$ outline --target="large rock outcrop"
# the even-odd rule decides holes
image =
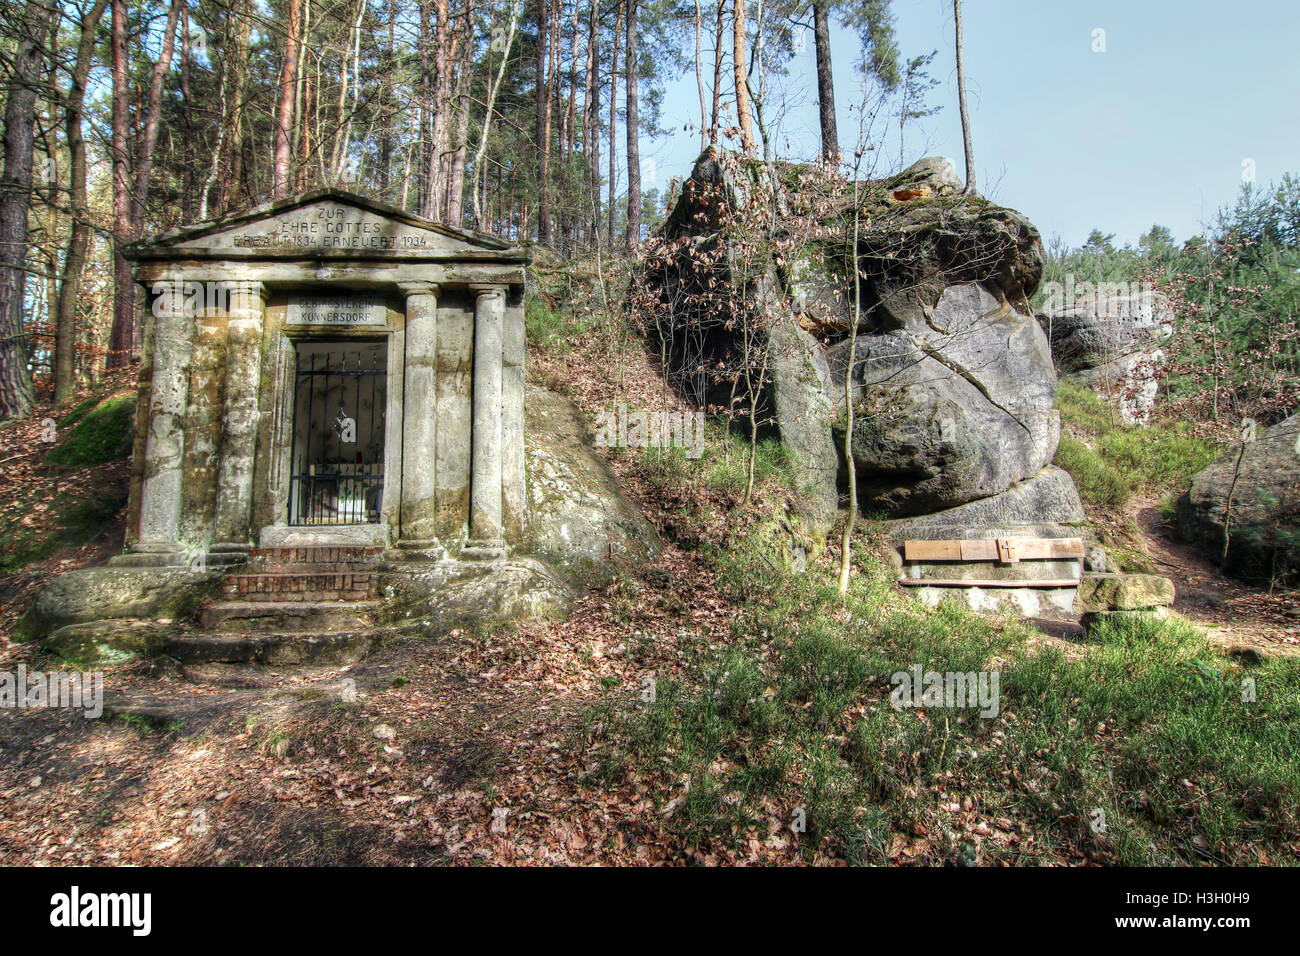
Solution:
[[[1259,432],[1256,439],[1230,451],[1193,477],[1190,488],[1177,502],[1177,524],[1180,534],[1216,561],[1222,559],[1227,542],[1226,570],[1249,580],[1287,585],[1300,583],[1300,413]]]
[[[775,166],[705,153],[666,222],[664,246],[641,277],[660,307],[650,337],[660,345],[668,373],[693,399],[735,408],[737,369],[764,363],[767,387],[758,413],[794,450],[823,513],[834,510],[836,489],[828,477],[834,465],[844,474],[841,429],[846,418],[846,379],[853,351],[849,390],[856,415],[852,451],[862,511],[890,518],[920,516],[982,501],[985,524],[1026,524],[1060,520],[1024,512],[1006,492],[1042,477],[1047,485],[1072,484],[1067,475],[1047,472],[1060,438],[1059,416],[1053,407],[1056,378],[1049,344],[1027,302],[1041,279],[1044,260],[1039,233],[1022,215],[976,196],[959,196],[960,182],[947,160],[925,159],[890,179],[853,184],[831,181],[809,167]],[[774,348],[755,347],[755,326],[767,334]],[[763,322],[747,324],[746,310],[763,310]],[[765,217],[768,240],[753,238]],[[1052,509],[1073,518],[1074,506]]]
[[[1100,392],[1118,405],[1123,419],[1131,424],[1144,424],[1149,418],[1159,387],[1159,373],[1165,358],[1160,345],[1171,335],[1175,316],[1167,297],[1150,289],[1114,295],[1106,286],[1073,296],[1073,285],[1052,296],[1047,308],[1036,317],[1050,338],[1053,356],[1064,378]]]
[[[656,559],[662,548],[657,534],[641,512],[624,497],[606,460],[595,451],[587,425],[575,406],[561,395],[530,384],[526,391],[525,458],[527,497],[524,552],[539,556],[577,586],[608,580],[620,566],[643,567]]]
[[[199,605],[216,591],[220,576],[217,571],[192,569],[185,567],[96,567],[71,571],[55,578],[39,591],[31,608],[15,628],[16,640],[30,640],[39,638],[66,626],[106,620],[129,619],[183,619],[192,615]]]
[[[1060,436],[1059,415],[1053,408],[1055,378],[1045,337],[1028,315],[1004,307],[984,284],[945,286],[933,308],[909,318],[903,326],[860,336],[852,346],[855,356],[853,375],[856,411],[853,446],[860,497],[866,508],[893,516],[923,514],[994,496],[1039,473],[1052,461]],[[844,340],[826,350],[833,384],[843,382],[851,343]]]

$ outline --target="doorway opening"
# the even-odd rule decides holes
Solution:
[[[387,341],[353,339],[341,341],[304,341],[296,344],[296,357],[292,458],[288,523],[292,525],[338,525],[379,523],[383,506],[385,421],[387,401]]]

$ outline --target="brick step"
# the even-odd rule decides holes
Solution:
[[[384,569],[381,564],[368,564],[341,562],[333,563],[296,563],[269,565],[253,564],[243,568],[235,569],[232,573],[252,575],[292,575],[355,574],[373,573]]]
[[[295,632],[315,631],[319,632],[342,631],[375,625],[383,603],[377,600],[337,601],[262,601],[233,600],[213,602],[199,611],[199,624],[204,630],[231,633],[246,633],[264,631]]]
[[[277,666],[296,666],[308,664],[350,664],[358,662],[383,640],[395,631],[384,628],[364,628],[356,630],[323,633],[311,632],[266,633],[245,635],[208,632],[192,632],[171,638],[163,644],[161,651],[184,665],[201,665],[223,663],[253,663]]]
[[[334,571],[314,573],[285,572],[245,573],[228,575],[222,582],[222,594],[226,599],[246,601],[358,601],[375,598],[378,586],[378,574],[367,571]]]
[[[383,559],[384,549],[375,547],[340,546],[336,547],[277,547],[252,549],[249,554],[248,571],[273,570],[293,571],[301,567],[336,567],[341,570],[355,566],[377,566]]]

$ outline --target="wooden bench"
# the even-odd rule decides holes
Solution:
[[[1085,552],[1084,541],[1079,538],[996,538],[990,539],[938,540],[906,540],[903,546],[904,562],[948,562],[957,563],[992,562],[1001,565],[1010,565],[1022,561],[1083,559]],[[1077,586],[1080,578],[1011,579],[912,578],[906,577],[898,581],[902,586],[1017,588],[1064,588]]]

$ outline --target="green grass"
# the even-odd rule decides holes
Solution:
[[[569,311],[553,311],[544,299],[530,295],[525,301],[525,333],[528,344],[533,347],[562,354],[567,353],[572,346],[571,339],[588,331],[596,324],[598,317],[595,313],[585,316]]]
[[[74,422],[71,433],[61,440],[43,459],[47,466],[62,469],[77,468],[122,459],[130,455],[134,437],[133,420],[136,398],[132,393],[107,399],[86,411],[80,411],[81,405],[67,416],[59,427],[61,432],[70,420]]]
[[[1072,475],[1084,502],[1098,508],[1122,508],[1136,493],[1171,498],[1187,488],[1193,476],[1216,459],[1221,451],[1214,444],[1189,434],[1185,423],[1157,419],[1147,426],[1124,426],[1104,398],[1089,389],[1065,381],[1058,385],[1056,407],[1060,410],[1065,431],[1054,462]]]
[[[62,430],[70,428],[83,418],[86,414],[100,404],[101,398],[93,396],[84,400],[71,408],[57,424],[58,429]]]
[[[10,513],[14,515],[0,543],[0,572],[10,572],[22,566],[52,556],[65,547],[77,547],[91,542],[110,524],[127,501],[126,483],[97,483],[92,494],[60,484],[60,472],[123,460],[130,455],[134,439],[133,416],[136,399],[131,393],[105,399],[89,398],[71,409],[57,424],[57,444],[45,454],[41,464],[50,474],[48,484],[30,487],[16,495]]]
[[[1177,619],[1127,621],[1100,627],[1083,657],[1025,645],[1030,632],[1020,621],[986,619],[950,604],[929,611],[897,596],[888,568],[863,553],[847,601],[838,597],[830,571],[794,577],[778,572],[743,542],[719,554],[720,584],[741,607],[732,641],[701,653],[690,678],[659,681],[651,704],[615,689],[591,717],[591,745],[605,781],[651,778],[660,805],[678,801],[666,825],[688,847],[745,846],[750,839],[795,838],[802,849],[862,863],[886,863],[897,840],[910,845],[924,862],[1185,864],[1206,861],[1249,863],[1289,859],[1300,803],[1300,662],[1274,659],[1252,670],[1258,700],[1242,701],[1243,670],[1218,655],[1197,629]],[[1000,671],[1000,713],[985,719],[974,709],[897,709],[890,705],[891,675],[919,664],[925,671]],[[992,839],[986,830],[1007,819],[1014,838]],[[796,837],[787,826],[802,809],[808,830]],[[1105,814],[1105,834],[1092,832],[1097,810]],[[970,812],[954,809],[964,797],[973,801]]]
[[[1055,464],[1068,472],[1074,480],[1083,501],[1097,507],[1115,507],[1124,505],[1132,496],[1133,486],[1125,475],[1109,463],[1100,453],[1081,441],[1067,436],[1062,436],[1055,458]]]
[[[686,487],[698,485],[709,490],[743,495],[748,483],[750,448],[747,438],[730,431],[717,421],[706,421],[705,436],[700,456],[692,458],[684,448],[648,449],[638,450],[642,463],[651,479],[663,489],[680,490]],[[765,439],[758,442],[754,467],[756,488],[770,479],[786,483],[792,482],[788,452],[778,439]]]

